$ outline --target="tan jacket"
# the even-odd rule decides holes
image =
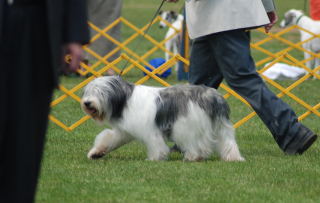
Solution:
[[[266,25],[266,24],[270,23],[267,13],[268,12],[275,10],[275,6],[273,0],[186,0],[186,14],[188,31],[191,39],[197,38],[203,36],[210,34],[224,31],[237,29],[244,28],[248,28]]]

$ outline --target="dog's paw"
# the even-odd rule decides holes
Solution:
[[[229,162],[238,161],[245,161],[245,159],[244,158],[240,156],[234,157],[226,156],[228,157],[221,158],[225,161],[231,161]]]
[[[205,160],[205,157],[199,156],[194,157],[196,156],[185,156],[183,160],[183,162],[199,162]]]
[[[167,161],[168,159],[169,158],[157,159],[152,159],[146,158],[145,161],[161,161],[159,162],[163,161]]]
[[[94,154],[90,156],[90,159],[97,159],[101,158],[106,154]]]
[[[183,162],[198,162],[202,161],[206,159],[207,158],[203,156],[198,154],[191,153],[187,151],[186,151],[184,155]]]
[[[167,161],[168,160],[168,156],[166,154],[162,154],[162,155],[154,157],[149,157],[145,160],[148,161]]]
[[[106,155],[106,151],[102,151],[95,148],[94,148],[90,150],[88,154],[88,158],[91,159],[97,159],[101,158]]]

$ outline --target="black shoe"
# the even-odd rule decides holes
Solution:
[[[177,152],[182,153],[182,152],[179,147],[175,144],[174,146],[170,148],[170,153],[175,152]]]
[[[298,154],[302,155],[302,153],[308,149],[314,142],[317,138],[317,135],[303,125],[301,125],[296,135],[293,139],[287,146],[284,151],[286,155],[291,155]]]

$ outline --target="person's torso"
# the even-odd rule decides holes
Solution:
[[[266,11],[261,1],[262,0],[190,0],[186,2],[186,13],[188,30],[189,34],[192,39],[214,33],[243,28],[248,28],[260,26],[267,24],[270,22],[266,13]]]

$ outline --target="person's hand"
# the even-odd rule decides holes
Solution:
[[[63,56],[65,56],[69,54],[71,55],[71,61],[67,66],[65,71],[69,73],[76,73],[79,68],[79,64],[81,61],[83,57],[82,46],[80,43],[77,43],[73,42],[75,43],[70,43],[63,45]]]
[[[270,23],[266,25],[265,26],[265,30],[267,34],[269,31],[274,25],[278,20],[278,18],[275,11],[270,11],[272,12],[268,12],[267,14],[270,21]]]
[[[172,2],[176,3],[180,0],[162,0],[170,3],[172,3]]]

